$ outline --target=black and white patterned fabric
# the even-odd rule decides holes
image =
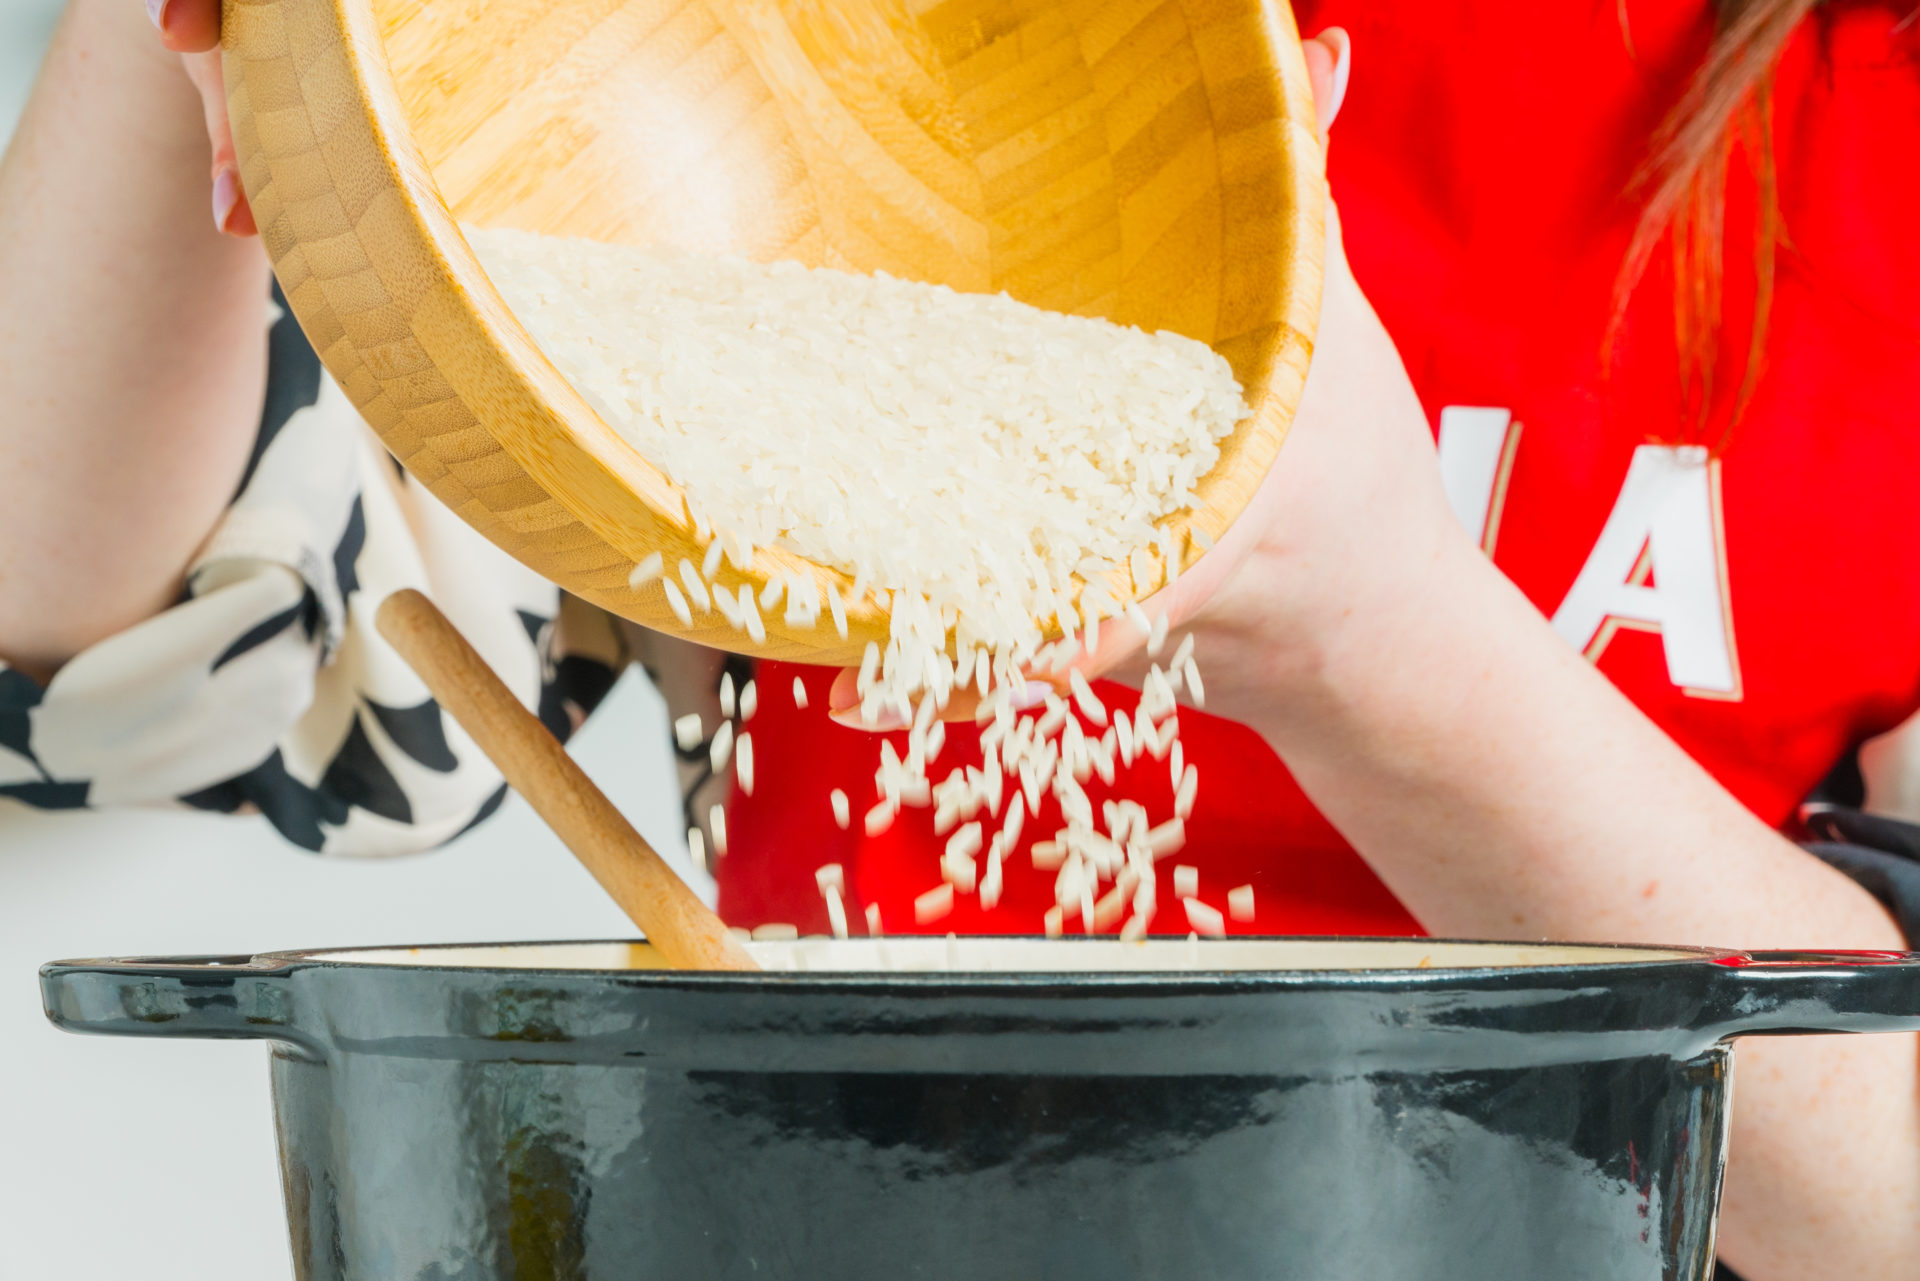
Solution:
[[[406,586],[427,591],[523,701],[564,739],[609,689],[624,660],[610,622],[572,601],[563,623],[559,590],[488,543],[400,470],[325,371],[278,299],[269,312],[269,386],[258,439],[237,497],[190,567],[184,598],[174,607],[76,655],[45,686],[0,663],[0,796],[35,807],[162,806],[263,814],[292,843],[317,853],[399,854],[441,844],[491,813],[505,796],[499,775],[375,632],[372,614],[388,593]]]

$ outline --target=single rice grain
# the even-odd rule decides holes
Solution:
[[[754,789],[754,760],[753,739],[751,733],[741,733],[734,751],[737,784],[744,795],[751,796]]]
[[[703,726],[702,719],[698,713],[690,713],[677,719],[674,723],[674,735],[677,747],[683,752],[692,752],[703,742]]]
[[[1194,932],[1209,937],[1224,937],[1226,930],[1225,920],[1219,910],[1192,896],[1186,896],[1182,900],[1188,922]]]
[[[955,900],[955,891],[953,885],[944,882],[938,886],[923,893],[915,899],[914,907],[916,922],[925,925],[944,918],[952,913]]]
[[[628,581],[630,589],[639,590],[662,576],[664,565],[662,554],[654,551],[638,563],[630,574]]]

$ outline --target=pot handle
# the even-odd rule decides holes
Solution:
[[[50,1021],[62,1030],[83,1034],[123,1036],[269,1040],[287,1046],[300,1057],[321,1058],[321,1045],[294,1022],[290,968],[283,962],[249,956],[202,956],[61,961],[43,966],[40,973],[44,1009]]]
[[[1736,1036],[1920,1031],[1920,954],[1877,951],[1756,951],[1726,954],[1712,962],[1721,969],[1707,1028],[1724,1040]]]

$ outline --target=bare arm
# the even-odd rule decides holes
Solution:
[[[1762,824],[1579,656],[1471,543],[1446,507],[1426,419],[1387,336],[1348,270],[1335,234],[1316,361],[1291,439],[1250,512],[1179,587],[1172,608],[1193,618],[1212,700],[1261,730],[1318,805],[1429,930],[1450,936],[1706,944],[1739,947],[1904,949],[1897,926],[1869,893]],[[1913,1276],[1920,1253],[1920,1053],[1913,1036],[1751,1039],[1740,1046],[1720,1251],[1748,1281],[1892,1281]]]
[[[201,103],[178,55],[165,51],[137,0],[73,0],[0,172],[0,405],[0,620],[0,659],[45,676],[87,646],[163,609],[177,597],[189,562],[232,496],[256,431],[263,393],[267,267],[257,245],[218,234],[210,211],[208,131]]]
[[[1312,672],[1269,687],[1254,719],[1322,810],[1429,929],[1445,936],[1700,943],[1750,947],[1903,949],[1906,945],[1882,908],[1865,891],[1761,824],[1598,675],[1465,541],[1436,554],[1427,587],[1343,631]],[[1733,1135],[1720,1242],[1722,1255],[1749,1281],[1818,1281],[1839,1276],[1886,1281],[1912,1276],[1920,1253],[1920,1079],[1913,1036],[1748,1039],[1738,1047]]]

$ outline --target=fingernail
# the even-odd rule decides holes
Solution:
[[[1031,710],[1043,705],[1048,695],[1053,692],[1053,687],[1043,682],[1028,681],[1019,689],[1011,693],[1009,701],[1016,711]]]
[[[1336,27],[1324,33],[1337,44],[1336,65],[1334,71],[1334,80],[1328,110],[1329,126],[1337,116],[1344,102],[1349,83],[1351,67],[1351,38],[1344,29]]]
[[[146,8],[147,14],[155,27],[163,31],[165,27],[165,16],[171,0],[146,0]]]
[[[830,715],[857,709],[861,700],[860,694],[850,672],[843,672],[831,685],[828,696],[827,708]]]
[[[235,210],[241,199],[241,189],[237,171],[231,166],[223,166],[214,175],[212,199],[214,222],[217,230],[223,234],[227,233]]]

